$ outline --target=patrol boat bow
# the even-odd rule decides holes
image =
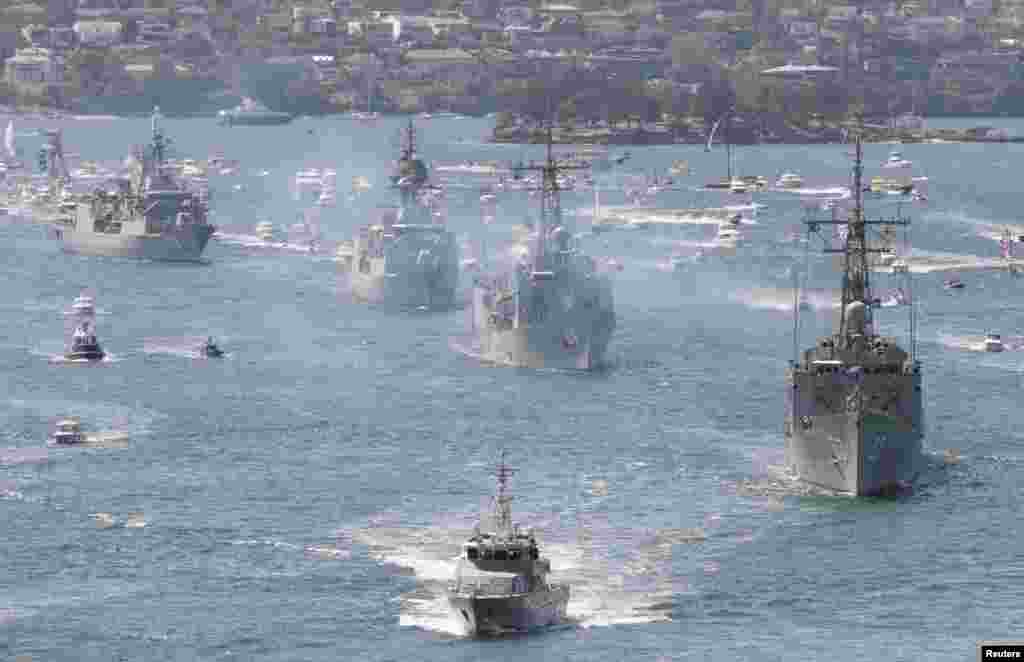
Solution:
[[[910,301],[910,353],[899,347],[895,338],[878,336],[873,326],[869,274],[869,254],[887,250],[868,247],[868,228],[872,226],[909,226],[908,218],[865,220],[862,204],[862,160],[861,139],[857,134],[854,173],[854,206],[847,220],[806,220],[808,233],[820,234],[820,226],[841,225],[842,247],[824,251],[840,254],[844,273],[841,310],[836,334],[820,338],[817,345],[793,360],[787,373],[785,429],[786,459],[801,480],[837,492],[864,496],[890,493],[909,485],[922,470],[923,406],[921,369],[916,357],[915,306]],[[794,334],[794,354],[798,351],[799,333]]]
[[[570,591],[568,586],[549,584],[550,561],[542,558],[532,531],[523,532],[512,522],[510,505],[512,498],[504,493],[512,471],[505,465],[503,452],[496,474],[498,487],[494,502],[494,532],[481,532],[479,525],[473,535],[463,546],[463,553],[458,563],[455,580],[449,594],[449,603],[457,619],[470,635],[520,631],[556,624],[565,618]]]

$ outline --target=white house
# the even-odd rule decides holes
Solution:
[[[41,88],[51,84],[61,84],[64,80],[64,62],[59,56],[55,56],[49,49],[39,48],[26,48],[17,50],[15,56],[6,59],[6,77],[8,82],[15,87]]]
[[[122,34],[122,23],[114,21],[77,21],[72,28],[77,36],[78,43],[85,46],[100,47],[107,47],[115,45],[121,42]]]

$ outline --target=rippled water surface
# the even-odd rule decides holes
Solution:
[[[782,375],[793,350],[789,267],[805,250],[784,238],[804,213],[794,196],[767,192],[737,254],[666,272],[668,257],[711,242],[717,228],[707,223],[583,238],[587,251],[622,262],[616,281],[618,324],[606,370],[588,375],[488,367],[452,349],[467,327],[468,312],[396,314],[351,303],[332,251],[377,204],[391,200],[385,186],[400,121],[299,120],[289,126],[224,129],[199,119],[165,122],[178,153],[201,159],[218,150],[242,163],[237,175],[211,176],[215,222],[222,231],[198,266],[63,256],[38,225],[0,220],[0,382],[0,654],[42,660],[671,660],[968,659],[978,639],[1018,639],[1023,628],[1024,558],[1020,543],[1023,446],[1020,404],[1023,281],[989,268],[1004,225],[1019,226],[1021,145],[905,145],[900,149],[928,179],[928,202],[904,205],[913,216],[920,351],[926,375],[927,449],[935,466],[914,494],[892,502],[802,495],[782,477]],[[491,466],[502,447],[514,468],[515,519],[535,528],[557,578],[571,584],[570,624],[534,636],[475,642],[462,638],[443,605],[443,589],[459,547],[492,490]],[[631,176],[663,172],[678,158],[692,167],[682,190],[659,194],[659,208],[724,204],[725,197],[689,190],[724,174],[724,151],[683,146],[634,148],[627,164],[601,178],[602,204],[623,205],[620,189]],[[326,254],[258,244],[253,234],[259,220],[289,226],[298,212],[287,179],[304,166],[338,169],[338,205],[319,214]],[[736,168],[743,174],[801,173],[809,186],[831,187],[848,181],[848,146],[766,147],[736,149]],[[481,225],[477,186],[448,175],[447,215],[454,230],[495,255],[535,204],[525,193],[500,192],[495,222]],[[538,148],[484,144],[486,121],[439,119],[421,123],[423,156],[435,162],[538,157]],[[147,137],[148,119],[66,122],[66,149],[100,160],[118,159]],[[69,328],[63,312],[83,288],[97,296],[99,336],[113,359],[98,366],[57,363]],[[802,314],[803,345],[832,323],[832,292],[839,279],[824,260],[812,258],[811,312]],[[46,446],[56,418],[76,414],[99,441],[78,449]],[[592,193],[566,193],[566,212],[578,231],[589,228]],[[222,361],[202,361],[195,352],[209,334],[229,353]],[[985,333],[1002,332],[1010,348],[1001,355],[978,351]],[[879,313],[883,328],[903,333],[906,311],[897,306]],[[18,127],[20,147],[31,157],[41,141],[28,124]],[[883,162],[892,146],[868,145],[868,166]],[[371,189],[349,198],[350,181],[361,174]],[[966,289],[942,288],[955,269]],[[944,463],[946,448],[959,451],[959,463]]]

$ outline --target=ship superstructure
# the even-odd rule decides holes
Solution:
[[[405,308],[447,308],[454,305],[459,274],[459,251],[455,236],[435,217],[431,208],[421,199],[428,184],[428,170],[416,153],[414,128],[410,120],[395,173],[391,178],[392,185],[400,195],[401,207],[380,209],[375,221],[361,227],[353,243],[350,273],[352,291],[355,298],[369,302]]]
[[[78,196],[65,207],[65,221],[56,227],[56,237],[62,241],[66,252],[93,255],[130,257],[160,260],[187,261],[199,259],[215,229],[208,221],[207,201],[200,191],[190,190],[174,176],[172,166],[166,162],[167,140],[159,126],[160,115],[158,107],[152,115],[152,142],[147,150],[137,150],[130,160],[129,176],[115,180],[115,189],[98,188],[90,194]]]
[[[580,250],[567,220],[561,213],[559,174],[566,167],[553,159],[551,133],[548,129],[547,161],[541,166],[518,166],[516,176],[527,169],[541,172],[541,208],[535,224],[531,242],[513,268],[477,278],[473,294],[472,322],[479,341],[478,352],[484,360],[521,367],[589,370],[601,365],[616,324],[610,275],[598,269],[595,261]]]
[[[855,141],[854,191],[853,206],[846,219],[806,220],[808,234],[822,235],[822,227],[837,226],[841,247],[825,249],[825,253],[838,253],[843,272],[841,305],[836,333],[818,339],[817,344],[793,359],[787,372],[785,430],[787,462],[802,481],[838,492],[861,496],[886,494],[911,484],[923,468],[922,440],[924,433],[923,399],[921,367],[916,355],[915,305],[910,300],[910,352],[900,346],[896,338],[879,335],[873,321],[874,301],[869,276],[877,254],[890,250],[872,242],[878,228],[882,235],[911,222],[905,217],[866,219],[862,202],[862,152],[859,134]],[[798,322],[794,333],[794,354],[799,350]]]
[[[565,619],[570,592],[569,586],[549,583],[550,562],[542,557],[532,530],[523,531],[511,521],[511,497],[506,492],[508,480],[512,472],[506,465],[503,452],[496,474],[498,484],[493,507],[493,529],[484,532],[479,525],[463,547],[448,598],[455,617],[470,635],[520,631],[555,624]]]

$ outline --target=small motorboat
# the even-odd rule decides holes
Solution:
[[[203,357],[208,358],[220,358],[224,356],[224,352],[214,342],[212,337],[208,337],[200,352]]]
[[[945,289],[964,289],[964,284],[957,278],[953,278],[945,281],[944,286]]]
[[[803,179],[797,174],[788,172],[782,174],[777,180],[776,185],[778,188],[791,189],[797,189],[803,187]]]
[[[1000,352],[1004,351],[1005,347],[1001,338],[1000,334],[994,334],[990,333],[986,337],[983,343],[984,350],[988,352]]]
[[[52,436],[53,443],[60,445],[71,445],[83,443],[87,440],[85,435],[82,431],[80,423],[78,419],[73,417],[68,417],[57,421],[55,430]]]
[[[742,237],[733,224],[725,221],[724,223],[720,224],[716,238],[719,242],[736,244],[741,241]]]
[[[273,224],[268,221],[263,221],[257,224],[255,231],[256,236],[263,241],[269,242],[274,240],[275,230]]]
[[[88,322],[84,322],[76,328],[72,337],[72,346],[69,352],[65,353],[65,359],[74,361],[81,360],[97,361],[101,360],[106,356],[99,343],[95,334]]]
[[[889,157],[882,165],[882,167],[892,169],[896,168],[901,169],[909,168],[912,166],[912,162],[904,159],[899,151],[892,151]]]

